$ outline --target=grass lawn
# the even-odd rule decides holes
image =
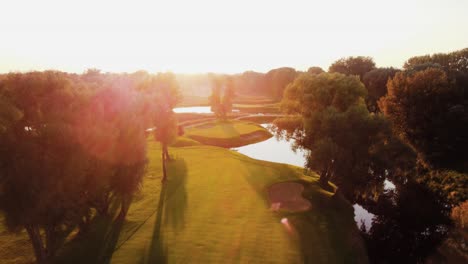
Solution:
[[[319,187],[316,177],[303,176],[301,167],[255,160],[228,149],[203,145],[169,149],[173,160],[168,165],[168,181],[163,189],[160,181],[162,176],[160,155],[161,147],[149,137],[148,154],[149,163],[141,190],[134,199],[125,222],[114,222],[110,219],[100,218],[95,220],[88,235],[71,241],[60,253],[56,263],[113,263],[117,264],[142,263],[368,263],[353,216],[353,210],[350,204]],[[268,199],[268,186],[281,181],[293,181],[303,184],[305,188],[303,196],[311,202],[311,210],[300,213],[271,211]],[[0,263],[28,263],[32,257],[31,247],[23,231],[20,235],[6,234],[0,225]],[[251,132],[256,130],[239,122],[231,126]],[[281,223],[283,218],[288,218],[287,225]]]
[[[192,139],[207,145],[211,145],[223,147],[236,147],[254,143],[262,141],[272,136],[266,129],[259,125],[252,122],[233,120],[224,121],[214,120],[216,121],[211,121],[189,128],[185,129],[185,136]]]

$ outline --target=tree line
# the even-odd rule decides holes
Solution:
[[[275,120],[279,134],[295,140],[295,147],[304,149],[307,154],[305,167],[317,173],[322,187],[332,190],[329,181],[339,186],[334,195],[344,195],[350,202],[370,205],[368,209],[377,216],[371,229],[362,233],[368,247],[369,258],[372,262],[397,261],[422,262],[447,237],[443,251],[462,252],[466,242],[468,182],[468,48],[450,53],[412,57],[404,65],[403,69],[387,68],[377,68],[371,57],[350,57],[341,59],[333,63],[327,72],[317,69],[301,74],[285,88],[281,104],[282,111],[290,116]],[[384,190],[386,178],[396,184],[396,190],[389,192]],[[404,220],[405,217],[421,217],[421,219]]]

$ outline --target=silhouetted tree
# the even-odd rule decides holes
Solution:
[[[363,80],[364,74],[374,69],[375,69],[375,63],[371,57],[358,56],[356,57],[352,57],[342,58],[336,61],[330,66],[328,71],[331,73],[341,73],[347,75],[355,75],[359,76],[360,80]]]
[[[307,73],[312,74],[319,74],[325,72],[321,67],[313,66],[314,67],[309,67],[309,70],[308,68]]]
[[[265,78],[266,82],[266,86],[271,90],[271,95],[276,99],[281,100],[284,91],[288,84],[289,84],[296,78],[297,74],[296,70],[292,68],[286,67],[271,70],[266,74]]]
[[[86,155],[73,140],[72,122],[76,108],[79,104],[79,87],[62,73],[54,72],[33,72],[24,74],[10,74],[2,83],[0,90],[2,97],[2,133],[0,141],[0,179],[0,208],[4,214],[8,229],[16,232],[25,228],[30,238],[38,263],[45,263],[52,258],[63,243],[68,234],[76,225],[89,209],[83,196],[87,163]]]
[[[178,130],[176,117],[173,109],[181,100],[181,95],[179,91],[179,86],[174,74],[170,73],[160,73],[145,80],[139,85],[139,90],[144,91],[150,99],[150,102],[149,100],[152,123],[154,127],[154,133],[155,139],[161,143],[162,151],[163,176],[162,181],[166,181],[167,177],[166,166],[166,161],[170,160],[170,156],[168,151],[168,147],[177,137]]]
[[[399,70],[392,68],[377,68],[366,73],[363,78],[363,82],[368,92],[366,99],[366,103],[368,108],[370,112],[376,112],[380,111],[378,107],[377,102],[380,98],[386,95],[387,91],[387,84],[388,80],[394,77],[394,76]]]
[[[137,191],[142,179],[146,163],[145,111],[143,101],[135,91],[117,87],[98,90],[80,110],[74,129],[77,140],[85,151],[91,155],[89,172],[88,177],[87,196],[92,205],[100,214],[107,215],[111,202],[114,202],[114,198],[118,198],[121,202],[120,218],[125,219],[133,194]]]
[[[232,77],[228,76],[216,76],[213,80],[212,93],[209,99],[211,107],[211,111],[214,112],[217,117],[224,119],[227,117],[227,114],[232,112],[232,102],[235,94],[234,87],[234,81]]]

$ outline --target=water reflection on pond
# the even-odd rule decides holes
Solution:
[[[212,113],[211,108],[210,106],[196,106],[192,107],[178,107],[173,109],[174,112],[177,113]]]
[[[204,114],[213,113],[210,106],[192,106],[190,107],[178,107],[173,109],[174,112],[177,113],[197,113]],[[233,109],[232,112],[234,113],[239,112],[239,110]]]
[[[301,150],[293,151],[292,148],[292,142],[285,139],[281,139],[274,137],[269,139],[258,143],[245,146],[233,149],[241,153],[255,159],[263,160],[280,163],[284,163],[298,166],[303,167],[305,163],[305,151]],[[267,128],[270,126],[267,124],[262,124],[263,127]]]

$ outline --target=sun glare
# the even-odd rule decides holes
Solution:
[[[0,72],[54,69],[76,72],[81,72],[90,67],[114,72],[133,71],[143,69],[151,72],[168,70],[183,73],[218,72],[233,73],[248,70],[267,71],[278,66],[289,66],[303,71],[313,64],[326,68],[333,61],[340,57],[363,54],[374,57],[378,65],[399,67],[410,55],[449,51],[462,48],[468,41],[468,28],[460,26],[468,24],[468,17],[462,14],[468,7],[467,1],[393,1],[391,5],[384,5],[371,0],[351,1],[290,1],[286,2],[266,1],[239,1],[231,2],[209,1],[82,1],[76,2],[47,0],[49,1],[15,1],[3,6],[0,19],[2,40],[0,44]]]

